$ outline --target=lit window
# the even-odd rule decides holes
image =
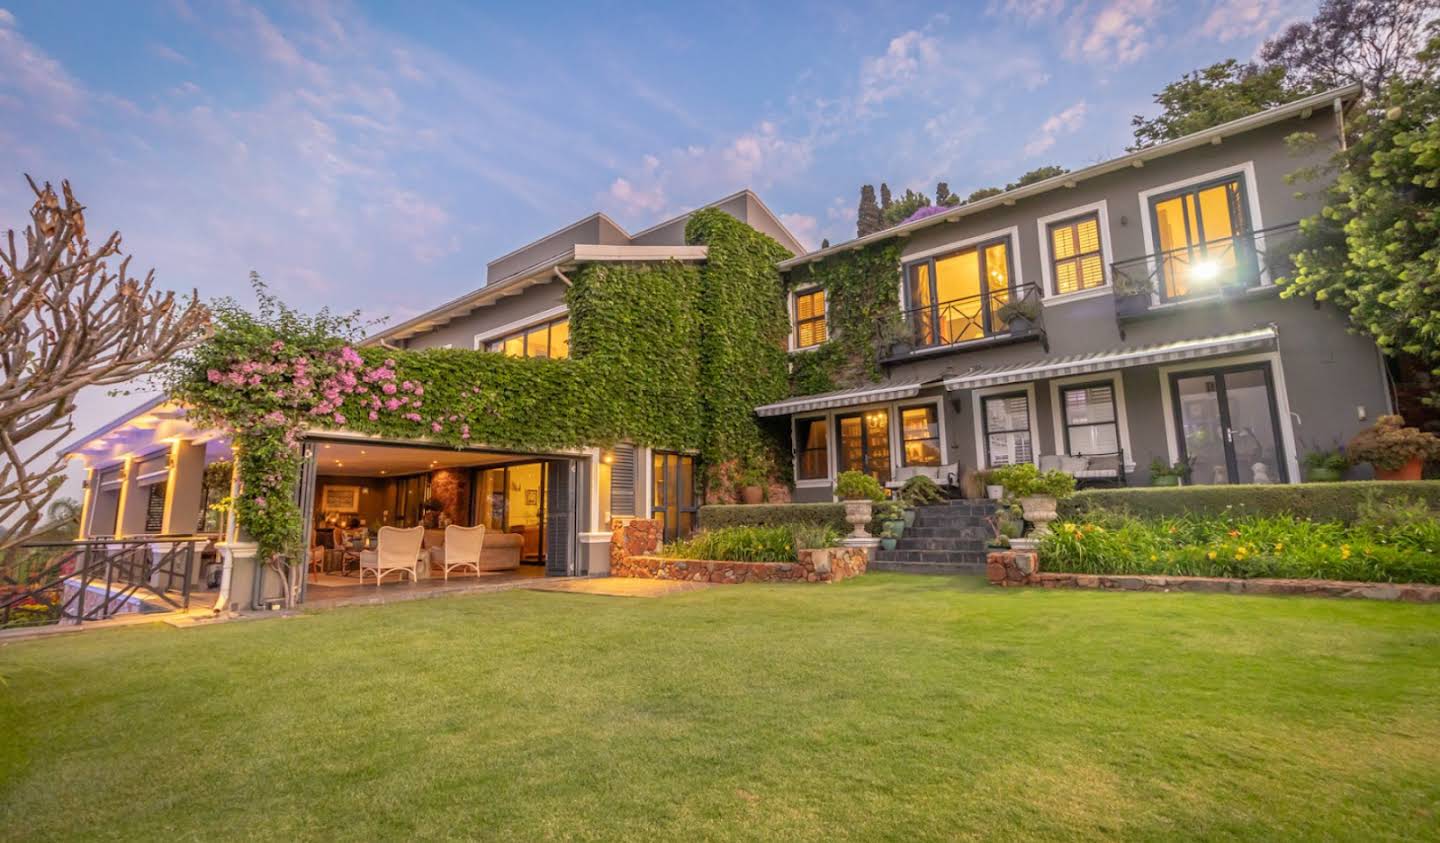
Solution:
[[[1096,213],[1054,224],[1049,226],[1054,294],[1062,295],[1100,287],[1105,283],[1099,221]]]
[[[547,357],[557,359],[567,358],[569,354],[569,332],[568,317],[529,328],[524,331],[490,340],[486,344],[486,351],[501,353],[514,357]]]
[[[936,466],[942,464],[941,451],[941,444],[935,406],[920,406],[900,409],[903,451],[903,464],[907,466]]]
[[[827,334],[825,292],[821,289],[795,295],[797,348],[806,348],[815,346],[825,342]]]

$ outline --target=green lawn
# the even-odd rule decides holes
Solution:
[[[519,591],[188,629],[142,627],[0,646],[0,839],[173,838],[842,839],[1440,839],[1440,608],[1334,600],[992,589],[976,580],[873,574],[837,586],[733,586],[649,600]]]

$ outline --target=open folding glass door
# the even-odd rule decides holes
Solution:
[[[545,543],[546,547],[545,570],[547,576],[584,576],[587,572],[575,546],[575,530],[579,480],[575,460],[554,460],[546,463],[547,473]]]
[[[301,443],[301,456],[299,484],[296,492],[301,521],[301,558],[292,562],[301,566],[298,602],[304,602],[308,588],[309,549],[314,543],[314,516],[317,462],[314,443],[306,441]],[[257,584],[263,579],[265,567],[260,567],[256,577]]]

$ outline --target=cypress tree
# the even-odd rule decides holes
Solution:
[[[938,182],[936,186],[935,195],[935,206],[945,206],[953,204],[958,201],[958,197],[952,197],[947,182]]]
[[[882,228],[880,208],[877,204],[873,186],[867,184],[862,186],[859,204],[857,212],[857,237],[862,237],[879,230]]]
[[[880,201],[879,205],[882,215],[889,210],[892,204],[892,198],[890,190],[887,183],[882,183],[880,189]]]

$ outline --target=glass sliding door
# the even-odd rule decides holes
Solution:
[[[478,516],[477,521],[489,530],[519,534],[522,539],[521,559],[528,563],[544,563],[546,556],[545,532],[547,520],[546,497],[546,473],[544,464],[535,462],[481,470],[477,478],[478,494],[477,498]]]
[[[889,425],[889,414],[887,410],[881,409],[863,413],[836,417],[838,447],[838,471],[859,471],[870,475],[883,484],[891,480],[891,463]]]
[[[1150,200],[1159,265],[1160,293],[1163,301],[1212,293],[1222,284],[1243,283],[1248,285],[1258,282],[1242,176],[1236,175],[1222,180],[1188,188]]]
[[[652,518],[663,522],[663,540],[671,541],[688,536],[694,531],[698,509],[696,492],[695,458],[690,455],[655,450],[652,459]]]
[[[1259,483],[1279,483],[1288,481],[1288,462],[1285,458],[1271,371],[1268,364],[1255,365],[1171,374],[1171,385],[1181,457],[1192,461],[1191,482],[1195,484]]]

